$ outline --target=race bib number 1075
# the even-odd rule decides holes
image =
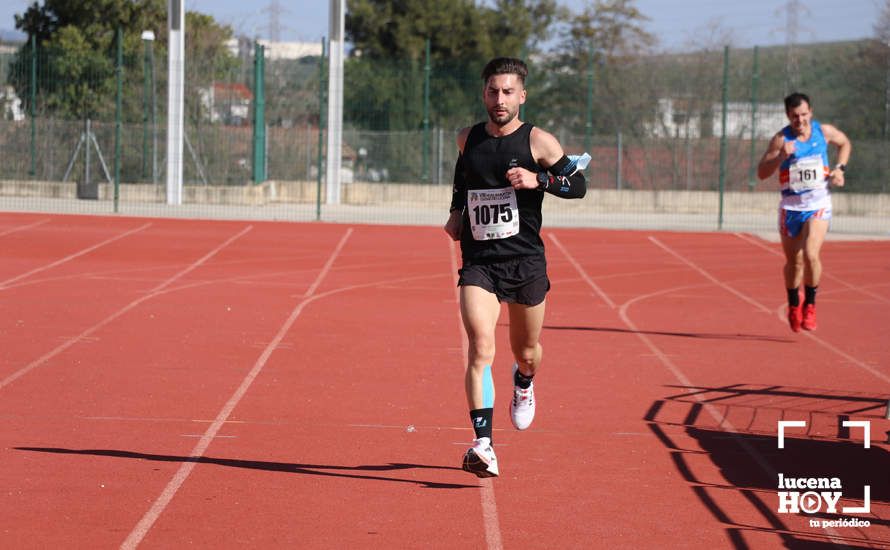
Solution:
[[[519,231],[519,223],[518,210],[515,192],[511,186],[506,188],[485,190],[468,190],[468,212],[473,238],[477,240],[485,240],[500,239],[516,235]]]

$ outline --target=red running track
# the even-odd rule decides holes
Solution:
[[[463,340],[453,286],[458,250],[438,228],[192,221],[2,213],[0,217],[0,458],[0,538],[4,547],[417,548],[716,548],[890,547],[890,478],[885,411],[890,392],[887,309],[890,298],[890,241],[829,242],[823,251],[826,273],[819,295],[820,329],[793,335],[783,321],[779,247],[747,234],[545,230],[552,283],[544,334],[545,362],[536,384],[539,415],[528,432],[513,431],[506,413],[510,387],[505,324],[500,326],[495,434],[502,477],[482,481],[459,470],[460,458],[471,438],[462,387]],[[869,513],[779,513],[778,473],[787,477],[838,478],[843,486],[838,507],[862,507],[869,485]],[[784,450],[777,447],[778,420],[806,420],[807,427],[787,430]],[[863,429],[840,424],[868,420],[871,446],[865,450]],[[870,522],[868,527],[828,526],[839,518]]]

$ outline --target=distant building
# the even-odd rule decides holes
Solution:
[[[689,138],[697,138],[701,136],[701,114],[691,106],[691,101],[687,99],[662,98],[657,101],[655,122],[646,124],[646,133],[652,137]]]
[[[322,47],[320,41],[316,43],[308,42],[277,42],[262,39],[255,41],[264,47],[264,57],[268,60],[294,60],[314,56],[322,56]],[[226,40],[226,46],[234,57],[252,57],[254,50],[254,41],[243,37]]]
[[[680,98],[662,98],[657,101],[655,122],[646,125],[647,134],[654,137],[699,138],[703,135],[703,116],[707,116],[706,128],[710,131],[711,136],[721,136],[722,116],[722,103],[712,103],[704,114],[702,105],[694,105],[692,100]],[[784,105],[780,103],[756,103],[754,139],[768,139],[787,124]],[[726,132],[728,137],[751,138],[752,104],[748,102],[728,102],[727,107],[727,123]]]
[[[769,139],[788,123],[783,103],[756,103],[754,134],[754,139]],[[746,138],[751,138],[752,106],[751,102],[727,102],[727,117],[726,132],[727,136]],[[713,104],[712,135],[720,136],[722,123],[721,116],[722,108],[720,104]]]
[[[25,117],[21,99],[17,96],[12,86],[7,85],[0,87],[0,113],[3,120],[23,121]]]
[[[202,88],[199,92],[204,114],[213,122],[221,122],[227,125],[241,126],[249,123],[250,107],[254,96],[246,85],[239,83],[215,83],[209,88]]]
[[[322,46],[320,41],[315,43],[307,42],[274,42],[262,39],[257,42],[265,47],[265,58],[268,60],[294,60],[306,57],[318,56],[322,56]]]

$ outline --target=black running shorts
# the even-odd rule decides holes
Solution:
[[[458,286],[476,286],[495,294],[499,301],[534,306],[543,302],[550,288],[550,284],[546,270],[546,258],[542,255],[519,257],[497,262],[475,263],[465,262],[459,273]]]

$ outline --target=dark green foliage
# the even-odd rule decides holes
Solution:
[[[152,45],[157,89],[164,90],[167,35],[166,0],[48,0],[41,5],[34,3],[21,15],[15,16],[18,29],[36,38],[39,74],[37,79],[38,111],[62,118],[99,118],[113,116],[114,109],[116,29],[123,30],[124,73],[124,120],[138,120],[142,117],[145,45],[141,38],[142,30],[152,30],[157,37]],[[232,34],[231,28],[217,25],[210,16],[188,12],[186,18],[186,57],[189,61],[186,97],[192,98],[186,110],[194,117],[200,109],[197,90],[230,71],[235,61],[223,44]],[[32,55],[30,41],[19,48],[11,80],[18,94],[26,103],[30,101],[30,70]]]
[[[347,117],[350,122],[364,129],[381,130],[410,130],[419,128],[421,123],[426,40],[430,41],[431,75],[431,118],[437,126],[452,128],[471,124],[481,93],[481,68],[487,60],[496,56],[528,57],[533,51],[528,47],[545,37],[557,11],[554,0],[499,0],[493,7],[479,6],[469,0],[444,0],[436,3],[434,8],[425,0],[349,0],[346,21],[346,33],[355,50],[345,66],[347,83],[345,102],[355,114],[355,118]]]

